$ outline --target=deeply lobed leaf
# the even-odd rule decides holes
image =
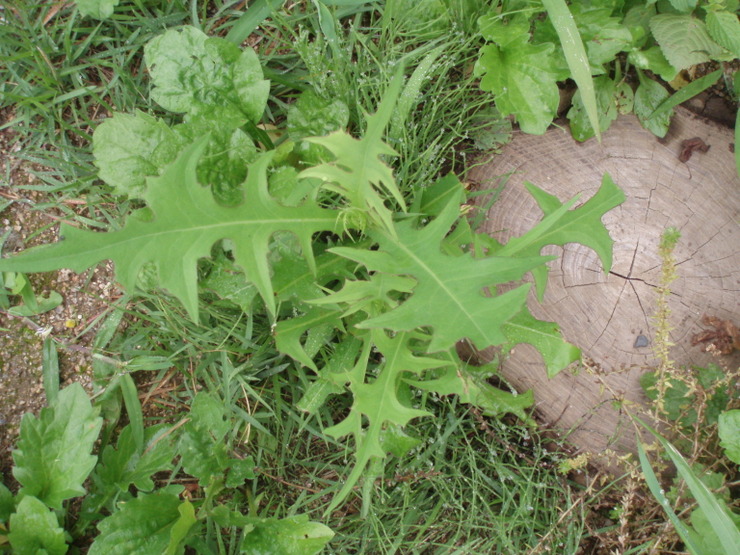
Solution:
[[[353,395],[354,401],[349,415],[339,423],[326,430],[327,434],[337,438],[352,435],[355,441],[356,463],[340,491],[333,500],[331,507],[335,507],[347,496],[359,479],[369,462],[374,458],[384,458],[387,450],[381,443],[382,431],[389,425],[403,426],[415,417],[428,416],[428,412],[410,407],[403,403],[398,396],[399,381],[404,374],[419,374],[425,370],[446,365],[448,361],[415,355],[410,343],[415,337],[413,333],[403,332],[390,337],[383,330],[372,330],[365,339],[372,342],[383,356],[383,361],[378,370],[378,375],[373,382],[367,382],[361,365],[349,375],[349,388]]]
[[[188,147],[159,177],[150,178],[145,197],[153,216],[150,220],[132,215],[122,230],[101,234],[66,226],[62,228],[63,241],[24,252],[12,258],[0,260],[0,271],[40,272],[64,268],[81,271],[105,259],[111,259],[116,265],[117,278],[126,289],[133,290],[139,273],[145,264],[153,263],[157,270],[159,284],[182,301],[192,318],[197,321],[198,316],[196,264],[199,258],[208,256],[214,242],[224,239],[233,240],[235,261],[244,271],[248,280],[256,285],[269,311],[275,314],[275,304],[267,257],[269,240],[278,230],[295,233],[309,265],[313,267],[312,237],[315,232],[335,230],[337,213],[308,203],[297,207],[286,207],[277,203],[268,193],[266,173],[271,154],[263,154],[251,167],[245,184],[246,200],[240,206],[223,206],[218,204],[209,190],[196,181],[196,165],[207,143],[207,137]]]
[[[428,352],[447,351],[457,340],[468,337],[480,348],[507,342],[500,327],[523,308],[528,289],[527,284],[499,296],[486,296],[483,288],[519,279],[528,271],[547,261],[548,257],[535,256],[523,258],[491,257],[477,260],[471,255],[451,256],[440,251],[440,245],[459,215],[460,195],[451,200],[436,219],[421,229],[416,229],[413,222],[408,221],[397,224],[397,240],[384,233],[375,233],[380,248],[376,251],[338,247],[331,251],[361,263],[374,272],[410,276],[417,282],[410,297],[391,310],[361,323],[359,328],[385,328],[397,331],[408,331],[428,326],[434,330]]]

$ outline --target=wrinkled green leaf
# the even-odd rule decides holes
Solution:
[[[289,138],[300,142],[296,145],[295,150],[305,163],[313,165],[325,162],[329,158],[327,150],[319,144],[306,142],[300,140],[309,137],[320,137],[345,128],[349,121],[349,109],[343,101],[337,98],[332,99],[319,97],[314,91],[308,90],[300,95],[297,101],[288,108],[286,127]]]
[[[618,115],[615,97],[616,91],[614,82],[606,75],[593,79],[595,89],[597,112],[600,131],[606,131]],[[582,142],[594,136],[594,131],[585,109],[579,88],[573,98],[573,104],[567,115],[570,123],[571,133],[575,139]]]
[[[710,37],[704,22],[690,15],[659,14],[650,19],[650,28],[663,53],[672,66],[680,70],[714,59],[726,59],[726,52]]]
[[[242,129],[236,129],[237,121],[221,118],[215,119],[201,115],[188,118],[188,121],[173,128],[180,138],[180,143],[185,145],[194,143],[204,136],[210,137],[207,145],[197,165],[196,176],[199,183],[211,187],[215,197],[221,204],[232,206],[240,204],[243,200],[243,183],[246,178],[249,165],[257,159],[257,151],[253,141]]]
[[[118,6],[120,0],[74,0],[80,12],[83,16],[89,16],[100,20],[109,18],[113,14],[115,6]]]
[[[550,43],[533,45],[522,39],[508,45],[504,48],[491,44],[484,46],[475,67],[476,74],[483,77],[480,84],[481,90],[493,92],[495,96],[496,106],[503,115],[514,114],[524,132],[534,134],[543,134],[551,123],[559,104],[559,91],[556,83],[558,75],[553,68],[552,54],[555,46]]]
[[[313,555],[321,551],[334,535],[333,531],[321,523],[308,521],[308,515],[298,515],[282,519],[271,518],[252,521],[253,529],[245,534],[241,546],[241,553],[247,555]]]
[[[39,554],[62,555],[66,553],[68,549],[65,539],[64,529],[60,526],[54,513],[43,503],[34,497],[26,496],[19,503],[15,513],[10,518],[10,531],[8,538],[13,551],[17,555],[35,555]]]
[[[153,85],[150,97],[167,110],[179,113],[198,114],[216,114],[215,119],[232,119],[257,122],[262,116],[269,92],[269,82],[264,80],[258,56],[251,49],[241,50],[235,45],[223,38],[209,38],[202,32],[191,26],[187,26],[177,29],[171,29],[147,43],[144,50],[145,60]]]
[[[658,107],[670,96],[667,90],[657,82],[645,77],[640,79],[640,84],[635,92],[634,103],[634,111],[643,126],[654,134],[659,137],[664,137],[668,130],[673,113],[673,109],[660,113],[652,117]]]
[[[151,494],[144,494],[119,505],[119,510],[102,520],[98,525],[100,533],[89,549],[89,555],[148,555],[156,553],[182,553],[183,549],[179,547],[172,549],[171,540],[179,541],[196,521],[193,514],[187,507],[188,501],[181,502],[178,495],[167,490],[161,490]],[[181,513],[182,505],[186,506]]]
[[[97,458],[91,454],[102,425],[102,419],[98,416],[82,386],[76,383],[60,391],[54,403],[42,410],[38,418],[27,412],[21,422],[21,433],[17,448],[13,453],[14,464],[13,474],[22,486],[20,493],[27,496],[35,496],[53,509],[61,509],[64,500],[86,494],[83,484],[97,462]]]
[[[504,48],[514,43],[520,42],[523,37],[528,38],[530,33],[531,22],[527,14],[523,13],[513,14],[509,17],[503,18],[501,14],[492,12],[482,16],[478,20],[478,24],[481,34],[485,39],[498,45],[499,47]]]
[[[380,232],[374,235],[380,245],[377,251],[363,250],[341,247],[330,249],[335,253],[364,264],[370,271],[413,277],[417,283],[411,296],[397,307],[383,314],[360,323],[359,328],[384,328],[400,331],[408,331],[426,326],[434,329],[428,352],[447,350],[458,340],[467,337],[480,348],[503,343],[507,340],[501,330],[502,324],[521,311],[528,289],[527,284],[496,297],[486,297],[483,292],[485,287],[521,278],[524,273],[548,261],[548,257],[509,258],[497,257],[476,260],[470,255],[455,257],[440,252],[440,244],[459,215],[460,198],[451,200],[439,216],[423,228],[416,229],[413,222],[408,221],[397,224],[397,241]]]
[[[708,11],[706,18],[706,23],[709,34],[717,43],[731,52],[733,56],[740,57],[740,23],[736,14],[725,11]]]
[[[740,464],[740,410],[737,409],[724,412],[719,416],[719,436],[721,441],[721,445],[725,451],[725,455],[736,464]]]
[[[123,230],[106,233],[97,233],[63,225],[61,233],[65,241],[24,252],[14,257],[0,260],[0,270],[45,271],[66,267],[79,272],[106,258],[115,261],[117,278],[126,289],[133,290],[140,271],[148,262],[157,267],[159,284],[181,300],[194,320],[198,319],[197,279],[196,264],[199,258],[209,256],[213,243],[222,239],[233,239],[235,262],[244,270],[248,280],[257,286],[270,313],[276,312],[267,258],[268,244],[271,236],[278,231],[288,231],[296,234],[309,264],[313,266],[312,235],[318,231],[335,229],[337,213],[307,203],[299,207],[284,207],[275,202],[267,191],[266,169],[270,161],[269,154],[263,155],[252,165],[245,185],[246,201],[237,207],[220,206],[208,189],[201,186],[195,179],[195,166],[207,143],[204,139],[184,151],[175,163],[169,166],[160,177],[150,179],[145,198],[154,216],[151,220],[130,216]]]
[[[697,0],[669,0],[670,4],[678,11],[684,13],[689,13],[695,8],[697,4]]]
[[[112,117],[105,119],[96,129],[93,135],[93,151],[95,163],[99,170],[99,177],[114,188],[117,194],[127,195],[133,198],[143,198],[146,185],[146,177],[159,175],[160,169],[174,160],[178,152],[184,145],[179,135],[161,120],[137,110],[134,114],[115,113]]]
[[[146,177],[159,175],[162,169],[175,160],[180,152],[188,145],[207,135],[210,139],[202,157],[197,163],[197,179],[204,185],[211,185],[217,198],[223,203],[233,205],[242,200],[240,187],[246,176],[248,165],[256,159],[256,148],[251,138],[238,128],[240,121],[231,117],[215,118],[200,115],[189,118],[187,122],[170,128],[162,121],[138,111],[131,115],[117,113],[102,122],[93,134],[93,150],[100,177],[115,189],[116,193],[135,198],[145,198]]]

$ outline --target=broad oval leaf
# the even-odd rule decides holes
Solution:
[[[534,134],[543,134],[551,123],[559,104],[559,93],[556,81],[558,76],[553,69],[552,56],[554,45],[550,43],[533,45],[519,40],[504,49],[490,43],[481,49],[481,55],[476,64],[476,73],[483,76],[480,86],[482,90],[494,93],[497,107],[502,114],[514,114],[524,132]]]
[[[165,489],[152,494],[144,494],[119,505],[119,510],[104,519],[97,525],[100,533],[89,550],[89,555],[144,555],[182,552],[170,545],[173,540],[179,541],[196,522],[190,501],[181,502],[178,495]]]
[[[98,411],[92,407],[89,398],[80,384],[75,383],[61,391],[52,405],[43,409],[38,418],[28,412],[21,421],[21,436],[17,449],[13,451],[14,467],[13,474],[22,486],[21,493],[27,496],[35,496],[53,509],[62,509],[62,501],[86,494],[83,484],[98,460],[91,452],[103,422],[98,415]]]

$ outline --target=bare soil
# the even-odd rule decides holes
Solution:
[[[46,296],[54,290],[62,296],[63,303],[51,312],[29,317],[12,316],[5,311],[0,311],[0,473],[8,477],[12,463],[12,449],[17,440],[21,418],[26,411],[37,414],[46,403],[42,375],[42,349],[45,336],[53,340],[58,352],[61,387],[77,381],[91,391],[91,353],[90,346],[100,319],[118,296],[111,265],[106,264],[86,273],[78,275],[66,270],[28,276],[37,296]],[[58,216],[47,210],[41,211],[37,206],[49,200],[43,193],[26,189],[37,181],[31,172],[33,168],[18,158],[18,141],[11,129],[0,132],[0,175],[7,177],[0,184],[0,200],[11,202],[0,214],[0,233],[8,236],[3,251],[4,256],[28,248],[57,240]],[[13,298],[14,302],[21,304],[21,298]]]

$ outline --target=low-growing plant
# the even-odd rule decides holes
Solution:
[[[642,375],[640,382],[652,403],[651,418],[661,424],[674,440],[670,442],[661,434],[637,419],[658,441],[663,450],[657,451],[675,466],[677,472],[667,493],[653,467],[665,468],[665,461],[658,460],[652,463],[642,443],[638,441],[639,461],[648,487],[670,520],[686,548],[693,554],[723,553],[728,555],[740,551],[740,516],[731,510],[728,474],[734,472],[730,465],[723,465],[715,451],[707,451],[708,446],[716,445],[718,436],[730,461],[737,462],[735,449],[740,438],[737,432],[737,410],[728,410],[740,397],[736,388],[738,372],[713,366],[708,368],[679,368],[669,359],[670,337],[670,311],[668,300],[671,294],[670,284],[678,276],[673,251],[681,236],[676,229],[667,229],[662,238],[659,252],[662,262],[656,317],[655,351],[658,361],[656,370]],[[698,504],[691,511],[687,520],[677,515],[677,508],[687,503]],[[685,484],[689,487],[690,495],[685,495]]]
[[[59,391],[37,417],[27,413],[22,420],[20,438],[14,454],[13,476],[21,486],[16,495],[0,483],[0,551],[22,555],[36,553],[62,554],[91,534],[95,536],[88,553],[182,553],[186,545],[202,553],[217,552],[219,546],[240,553],[317,553],[334,534],[324,525],[310,521],[304,514],[279,519],[261,516],[256,502],[236,493],[249,491],[244,482],[256,479],[252,457],[240,455],[237,441],[239,424],[227,410],[228,402],[204,391],[196,395],[188,413],[177,423],[145,427],[132,375],[126,371],[114,382],[127,407],[129,423],[119,431],[116,443],[104,445],[97,457],[93,451],[103,424],[100,404],[91,401],[78,383]],[[187,484],[197,484],[206,493],[204,498],[191,501],[186,491]],[[231,493],[227,502],[220,498],[226,489]],[[91,526],[96,526],[99,534],[92,534]],[[247,515],[241,512],[242,507],[249,507]]]
[[[386,161],[396,153],[383,140],[384,132],[409,86],[402,70],[396,71],[375,114],[367,115],[364,133],[359,139],[344,132],[341,110],[309,96],[288,112],[287,130],[274,149],[257,127],[270,90],[255,53],[188,27],[168,31],[145,46],[145,59],[153,84],[151,95],[162,107],[185,116],[173,126],[142,112],[115,115],[95,130],[94,152],[101,176],[119,193],[144,200],[147,206],[130,215],[124,227],[101,234],[63,225],[61,242],[0,261],[0,270],[33,272],[68,267],[79,271],[107,258],[115,261],[117,279],[129,292],[139,285],[154,284],[179,299],[193,320],[199,322],[198,286],[222,269],[241,277],[247,318],[266,316],[272,321],[277,349],[317,373],[300,404],[310,410],[335,394],[352,393],[353,407],[325,432],[334,438],[352,437],[357,462],[333,500],[332,508],[344,500],[370,466],[390,452],[410,450],[415,442],[402,432],[406,422],[429,414],[414,406],[410,393],[417,389],[457,395],[493,416],[511,412],[523,418],[532,398],[498,391],[466,369],[456,354],[455,343],[465,337],[481,347],[529,342],[541,352],[551,376],[580,356],[578,350],[561,339],[556,323],[536,321],[526,308],[527,284],[502,293],[498,285],[518,280],[532,270],[540,296],[546,287],[548,257],[538,254],[545,245],[579,241],[595,249],[607,269],[611,263],[611,240],[600,219],[606,211],[624,201],[624,195],[606,175],[596,196],[573,210],[574,199],[565,204],[531,184],[529,190],[544,211],[544,219],[528,233],[503,245],[472,231],[461,209],[466,194],[457,179],[450,175],[415,193],[409,206]],[[326,136],[300,136],[313,131],[296,124],[308,120]],[[211,261],[198,270],[199,260],[208,257]]]
[[[620,0],[605,3],[573,2],[568,7],[563,0],[504,0],[498,7],[479,19],[481,33],[488,43],[482,49],[475,71],[482,76],[481,88],[494,94],[497,106],[503,114],[514,114],[523,132],[543,134],[556,116],[559,105],[558,83],[572,78],[579,86],[567,115],[573,138],[583,141],[606,130],[619,114],[634,112],[644,126],[660,138],[666,134],[674,106],[713,85],[723,74],[722,70],[715,71],[688,86],[689,94],[679,94],[674,100],[662,85],[650,77],[648,72],[670,83],[683,71],[699,64],[712,61],[727,62],[740,57],[740,24],[736,14],[737,0],[642,2]],[[637,74],[636,88],[629,81],[630,69]]]

